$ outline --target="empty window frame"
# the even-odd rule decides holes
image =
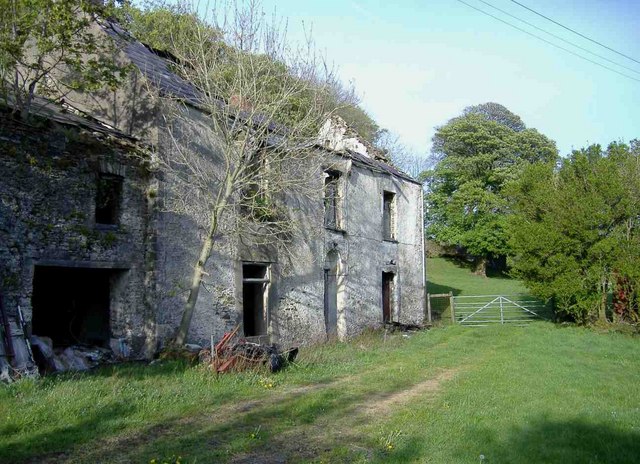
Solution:
[[[242,267],[243,295],[243,319],[244,335],[248,337],[266,335],[268,324],[267,316],[268,300],[268,291],[270,282],[269,269],[266,264],[248,263],[244,263]]]
[[[332,229],[341,229],[341,205],[340,184],[341,174],[339,171],[329,170],[324,172],[324,209],[325,213],[324,218],[324,227]]]
[[[241,206],[242,210],[247,217],[251,217],[255,221],[262,222],[275,220],[276,211],[269,190],[269,160],[265,151],[258,151],[253,156],[247,167],[244,175],[246,186],[243,190]]]
[[[396,240],[396,202],[395,198],[396,196],[394,192],[384,191],[383,194],[383,238],[386,240]]]
[[[122,195],[123,177],[111,174],[99,173],[97,181],[95,203],[95,220],[96,224],[110,225],[114,225],[118,224],[119,220]]]

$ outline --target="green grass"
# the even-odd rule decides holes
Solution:
[[[299,364],[278,375],[251,373],[216,376],[204,370],[173,362],[154,366],[130,365],[111,367],[92,373],[61,376],[0,387],[0,462],[144,462],[181,455],[183,463],[236,462],[360,462],[479,463],[482,454],[484,463],[633,463],[640,454],[640,363],[638,339],[618,334],[598,334],[587,329],[536,323],[528,327],[496,327],[473,329],[456,326],[432,330],[409,336],[370,333],[347,344],[334,344],[302,350]]]
[[[477,276],[472,273],[469,265],[450,258],[428,258],[426,263],[427,269],[427,291],[432,294],[453,292],[454,295],[511,295],[528,293],[522,282],[503,275],[488,274],[488,277]]]

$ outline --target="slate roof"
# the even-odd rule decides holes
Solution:
[[[346,155],[356,163],[375,172],[383,172],[394,176],[418,185],[422,185],[421,183],[409,175],[386,163],[363,155],[354,151],[348,150]]]
[[[96,135],[109,137],[130,144],[137,144],[138,140],[104,123],[99,120],[77,110],[64,102],[54,101],[39,96],[35,96],[31,108],[31,113],[37,117],[58,123],[63,125],[79,127]],[[13,103],[10,98],[6,105],[10,108],[13,107]],[[3,104],[0,109],[4,106]]]
[[[127,31],[114,21],[100,21],[101,25],[108,34],[119,42],[123,44],[123,51],[131,61],[162,94],[180,99],[187,103],[197,107],[201,106],[202,93],[191,83],[171,71],[171,61],[137,40]],[[408,175],[388,164],[378,160],[373,159],[349,150],[345,155],[349,157],[359,164],[372,170],[389,174],[416,184],[421,184]],[[285,134],[289,131],[283,126],[270,121],[269,129],[280,134]],[[251,115],[251,119],[258,124],[263,122],[258,115]],[[220,101],[221,106],[225,103]]]
[[[121,27],[118,23],[111,21],[101,21],[100,24],[108,34],[122,44],[124,52],[131,61],[149,80],[163,94],[178,98],[197,107],[201,99],[200,91],[192,84],[171,71],[170,66],[171,62],[156,53],[133,37],[130,33]]]

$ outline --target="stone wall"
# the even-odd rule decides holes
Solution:
[[[326,229],[324,223],[323,178],[318,177],[315,198],[289,198],[285,201],[297,221],[297,232],[287,247],[255,248],[239,242],[229,216],[217,236],[196,307],[189,338],[193,343],[208,344],[212,335],[215,341],[243,321],[242,264],[249,262],[269,264],[271,279],[267,293],[268,333],[272,341],[288,345],[306,344],[326,339],[324,307],[324,274],[328,253],[335,252],[339,258],[337,335],[341,338],[352,337],[368,327],[379,327],[382,323],[382,271],[394,273],[393,309],[392,320],[405,323],[422,323],[424,307],[424,279],[422,237],[422,186],[383,172],[375,172],[336,153],[318,150],[324,166],[341,170],[344,184],[342,202],[343,230]],[[177,328],[188,293],[192,271],[204,238],[206,212],[194,197],[189,211],[178,212],[169,207],[170,197],[177,193],[170,177],[165,175],[161,184],[159,197],[166,202],[161,209],[157,226],[158,253],[156,266],[157,277],[158,336],[161,343],[167,340]],[[383,195],[384,191],[395,192],[395,240],[385,240],[383,236]],[[213,170],[219,161],[213,152],[201,154]],[[167,150],[168,142],[161,137],[159,147]],[[193,120],[198,122],[199,118],[194,110]],[[185,134],[185,141],[194,139]]]
[[[323,222],[323,198],[321,194],[305,206],[306,227],[290,246],[295,256],[287,266],[281,261],[282,270],[277,288],[277,303],[271,309],[271,330],[274,336],[285,344],[294,344],[325,339],[324,298],[324,271],[329,253],[338,253],[337,287],[337,335],[341,338],[352,337],[368,327],[379,327],[382,323],[382,272],[395,273],[393,296],[392,320],[404,323],[422,323],[424,311],[424,279],[422,239],[422,190],[420,185],[384,173],[374,172],[356,163],[345,163],[340,155],[323,152],[327,165],[340,167],[344,180],[342,204],[342,223],[338,231],[325,228]],[[385,191],[395,193],[395,207],[396,233],[395,240],[386,240],[383,236],[383,195]]]
[[[324,228],[323,178],[319,178],[316,198],[287,199],[291,210],[299,216],[300,228],[286,252],[272,248],[262,249],[242,244],[233,229],[233,217],[227,217],[218,234],[200,293],[191,327],[189,341],[208,345],[210,337],[217,339],[243,321],[242,262],[261,262],[269,265],[271,278],[268,288],[268,305],[269,333],[272,339],[286,343],[306,343],[326,338],[324,307],[324,272],[330,252],[338,256],[337,335],[343,338],[356,334],[370,326],[379,326],[382,322],[382,271],[394,273],[393,320],[404,322],[421,322],[423,313],[424,281],[422,233],[421,186],[384,172],[375,172],[329,150],[318,150],[325,166],[336,166],[343,171],[345,185],[342,211],[344,222],[342,232]],[[171,173],[161,173],[156,186],[158,208],[149,223],[154,242],[152,290],[146,294],[147,306],[154,308],[156,341],[160,346],[171,337],[179,324],[194,268],[204,237],[207,213],[201,198],[195,196],[188,201],[189,208],[173,208],[171,202],[179,195]],[[88,96],[73,94],[66,97],[73,105],[154,147],[165,159],[174,147],[163,125],[163,108],[147,91],[155,85],[147,70],[131,74],[126,84],[116,91]],[[193,128],[204,121],[198,110],[185,106],[195,125],[174,132],[182,144],[201,144],[202,169],[215,169],[220,160],[212,150],[211,142],[201,141]],[[350,148],[370,157],[368,150],[353,131],[340,125],[336,128],[327,125],[321,145],[336,150]],[[396,192],[396,241],[384,241],[382,225],[383,191]],[[167,75],[156,76],[160,86]]]
[[[193,271],[203,245],[210,218],[209,204],[216,191],[204,193],[190,185],[192,173],[183,166],[175,165],[163,171],[158,187],[158,216],[155,226],[157,242],[155,300],[157,311],[157,328],[158,344],[163,345],[173,336],[179,325],[184,307],[189,294]],[[242,314],[238,310],[238,273],[241,266],[236,238],[233,234],[233,222],[228,210],[221,217],[211,256],[207,263],[191,325],[188,341],[208,345],[212,335],[216,341],[242,321]],[[184,107],[184,117],[173,120],[171,132],[162,128],[158,128],[159,137],[157,147],[160,156],[165,160],[177,159],[175,153],[176,145],[181,146],[185,157],[193,157],[188,163],[196,167],[209,182],[224,169],[221,158],[207,139],[210,130],[200,126],[208,122],[201,112],[189,107]]]
[[[65,289],[74,289],[74,283],[64,279],[65,274],[82,277],[83,285],[91,285],[91,278],[84,278],[93,270],[109,277],[110,335],[113,345],[126,355],[133,357],[149,356],[154,350],[154,309],[148,306],[146,297],[154,267],[149,264],[152,254],[153,232],[148,229],[148,174],[128,148],[116,140],[110,140],[78,127],[67,126],[43,120],[30,124],[15,121],[3,115],[0,124],[0,266],[0,287],[9,316],[14,318],[18,304],[24,313],[27,324],[31,327],[34,278],[37,269],[48,268],[56,271],[42,274],[58,277]],[[122,178],[120,203],[118,207],[116,225],[96,224],[96,191],[100,174]]]
[[[30,322],[34,271],[37,266],[89,269],[110,269],[115,272],[111,285],[111,337],[127,344],[131,356],[149,355],[172,336],[179,324],[195,261],[202,245],[206,221],[206,208],[194,197],[191,209],[179,211],[171,207],[172,195],[176,195],[171,172],[152,177],[121,147],[93,138],[79,129],[55,127],[14,127],[4,124],[0,148],[0,174],[6,181],[1,184],[0,254],[3,292],[7,308],[21,307]],[[286,344],[305,344],[326,338],[324,306],[324,272],[330,255],[337,258],[337,336],[345,338],[382,323],[382,272],[394,273],[392,320],[414,324],[422,321],[424,288],[422,254],[421,186],[383,172],[375,172],[344,157],[321,150],[325,165],[342,171],[341,230],[325,229],[322,178],[318,179],[317,197],[301,199],[290,198],[287,202],[297,213],[300,227],[285,253],[274,248],[266,250],[242,246],[233,234],[230,217],[221,226],[196,307],[189,341],[205,344],[242,323],[242,262],[269,263],[271,272],[267,307],[271,340]],[[123,176],[121,212],[117,226],[106,227],[95,224],[96,181],[99,172]],[[383,192],[395,192],[395,240],[383,238]],[[213,152],[201,154],[214,170],[219,160]],[[161,137],[157,148],[167,150],[170,143]]]

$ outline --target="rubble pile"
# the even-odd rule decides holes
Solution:
[[[290,363],[294,362],[298,352],[297,347],[282,351],[275,344],[269,345],[252,342],[242,338],[235,338],[239,327],[237,327],[231,332],[225,333],[221,341],[213,347],[213,351],[208,349],[201,350],[199,356],[200,362],[210,365],[218,374],[230,371],[240,371],[262,366],[267,366],[271,372],[278,372]]]
[[[406,324],[394,321],[385,322],[384,327],[385,331],[392,332],[405,332],[403,333],[412,332],[417,332],[425,329],[425,327],[420,325],[412,324]]]
[[[41,373],[47,373],[73,371],[83,371],[88,370],[102,364],[117,362],[116,357],[111,349],[93,346],[75,345],[62,348],[54,348],[51,339],[47,337],[35,336],[31,336],[31,344],[33,351],[34,359]]]

